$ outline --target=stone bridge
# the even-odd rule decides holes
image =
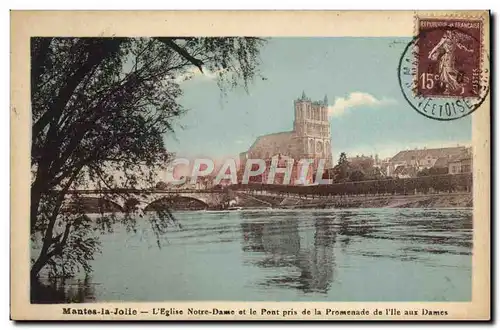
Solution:
[[[112,204],[117,208],[122,211],[127,208],[127,204],[132,203],[142,209],[146,209],[154,203],[158,203],[183,200],[184,201],[192,201],[208,208],[220,207],[231,200],[230,192],[225,190],[139,190],[121,189],[119,190],[76,190],[68,191],[67,195],[77,195],[81,201],[90,200],[98,200]],[[65,202],[67,205],[71,203],[71,199],[67,198]]]

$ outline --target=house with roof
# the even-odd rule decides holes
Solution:
[[[400,178],[409,178],[416,177],[418,171],[415,167],[402,165],[397,167],[392,175],[392,176]]]
[[[458,147],[436,148],[429,149],[425,148],[421,149],[405,150],[401,151],[389,160],[387,168],[387,176],[408,177],[414,177],[420,170],[433,168],[438,169],[443,169],[442,173],[448,173],[450,161],[460,159],[468,153],[468,148],[464,146],[456,146]],[[397,168],[401,168],[397,172]]]
[[[472,171],[472,156],[471,152],[467,152],[463,154],[456,156],[449,161],[448,166],[448,172],[449,174],[453,174],[468,173]]]

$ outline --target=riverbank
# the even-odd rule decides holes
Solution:
[[[266,207],[292,209],[315,208],[442,208],[473,207],[473,198],[471,193],[457,193],[443,194],[421,195],[391,195],[327,197],[311,199],[302,199],[295,197],[287,197],[264,195],[251,195],[240,193],[238,196],[238,206],[243,208]]]

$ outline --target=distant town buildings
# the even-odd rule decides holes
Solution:
[[[390,177],[396,177],[403,178],[416,177],[420,171],[428,170],[428,174],[456,174],[460,173],[471,172],[472,168],[472,156],[470,147],[460,146],[455,147],[429,149],[425,148],[421,149],[405,150],[399,152],[388,161],[386,175]]]
[[[237,168],[237,180],[241,184],[248,159],[264,161],[265,171],[259,175],[253,175],[249,177],[249,183],[305,185],[314,183],[317,174],[319,159],[324,161],[324,172],[320,174],[323,179],[330,179],[337,183],[348,181],[380,180],[386,178],[412,178],[421,176],[468,173],[472,171],[472,152],[471,147],[462,146],[439,148],[418,148],[399,151],[392,157],[380,159],[378,155],[347,155],[347,165],[341,165],[333,162],[332,156],[330,124],[328,114],[328,101],[326,95],[323,101],[313,101],[304,94],[294,101],[294,115],[293,130],[259,136],[248,150],[240,153]],[[218,182],[215,171],[208,175],[198,177],[193,182],[188,175],[184,183],[174,185],[163,182],[158,182],[157,189],[212,189],[224,187],[233,184],[234,180],[226,178]],[[273,161],[277,163],[279,168],[287,168],[290,160],[294,160],[289,180],[285,180],[285,173],[274,173],[274,180],[269,180]],[[315,162],[309,168],[307,176],[303,177],[300,160],[311,159]],[[253,164],[251,170],[256,171],[259,165]]]
[[[472,172],[472,147],[457,146],[456,147],[404,150],[389,158],[381,159],[376,155],[357,155],[353,157],[347,157],[349,173],[344,181],[380,180],[386,178],[413,178],[421,176],[468,173]],[[266,157],[266,171],[261,175],[250,178],[250,183],[262,183],[266,184],[269,173],[270,162],[274,159],[279,159],[278,167],[286,167],[285,161],[290,157],[300,157],[305,153],[309,157],[318,159],[324,155],[332,155],[326,151],[318,152],[316,148],[309,154],[311,150],[300,145],[290,147],[295,152],[289,156],[279,153],[271,157],[272,153],[282,151],[274,148],[274,142],[289,143],[294,143],[297,136],[293,130],[289,140],[282,140],[273,134],[259,137],[252,147],[248,152],[242,153],[245,157],[240,162],[240,167],[237,177],[241,177],[248,155],[255,159],[262,156]],[[231,180],[226,178],[216,184],[215,173],[199,177],[193,183],[190,176],[185,176],[185,181],[181,184],[173,184],[161,181],[156,185],[156,189],[165,190],[198,190],[222,188],[233,184]],[[322,177],[329,173],[328,178],[335,179],[335,166],[329,165]],[[305,183],[292,181],[288,184],[296,185],[307,184],[313,182],[313,170],[309,175]],[[277,175],[274,184],[283,184],[281,176]],[[268,141],[271,147],[267,149],[266,144],[261,145],[261,141]]]

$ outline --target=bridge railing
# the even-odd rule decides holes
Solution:
[[[307,186],[282,185],[262,184],[256,183],[232,185],[228,188],[234,190],[260,192],[267,192],[279,194],[318,195],[324,196],[347,195],[367,195],[390,194],[398,194],[402,195],[415,194],[464,192],[468,192],[472,191],[472,173],[462,173],[460,174],[451,174],[430,176],[411,178],[395,178],[380,180],[361,181]]]

